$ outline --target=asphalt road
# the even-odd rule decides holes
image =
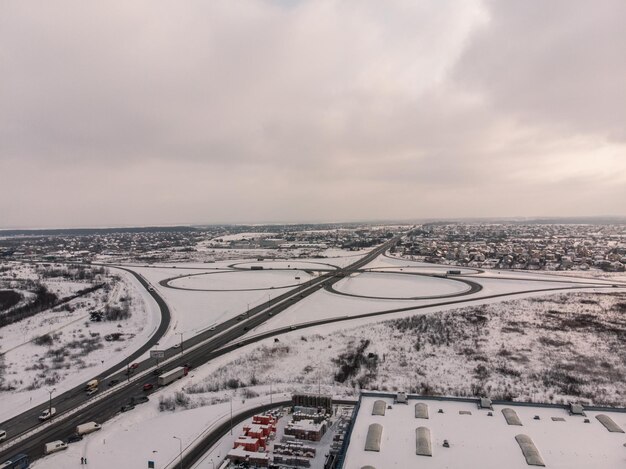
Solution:
[[[153,347],[165,333],[169,327],[171,319],[170,309],[163,298],[154,291],[150,291],[148,282],[139,274],[128,269],[120,267],[115,267],[130,273],[145,287],[158,304],[161,314],[161,320],[158,328],[148,341],[137,350],[116,364],[103,371],[92,378],[101,380],[131,363]],[[42,411],[50,406],[50,402],[36,406],[11,419],[0,423],[0,428],[9,432],[9,438],[19,435],[41,425],[38,418]],[[89,397],[85,392],[86,382],[57,396],[53,395],[52,406],[56,408],[58,413],[71,409],[88,401]],[[117,379],[125,379],[125,375],[118,374]],[[105,267],[113,267],[109,265]]]
[[[107,388],[107,383],[114,379],[122,382],[129,381],[124,387],[119,384],[112,386],[108,395],[100,400],[90,400],[84,391],[84,385],[79,386],[53,399],[52,406],[57,409],[57,415],[51,423],[40,424],[37,417],[48,405],[40,405],[0,425],[0,427],[8,431],[11,439],[41,425],[43,429],[5,449],[0,454],[0,462],[17,453],[26,453],[33,459],[43,456],[44,443],[60,439],[65,439],[74,432],[76,425],[94,420],[103,423],[118,413],[123,405],[128,403],[133,396],[148,395],[157,390],[155,374],[141,379],[134,378],[140,373],[154,367],[156,363],[154,359],[149,359],[140,363],[132,373],[127,376],[125,369],[112,376],[104,383],[100,385],[101,392]],[[178,359],[160,368],[165,372],[184,364],[190,365],[194,368],[230,351],[232,347],[224,347],[229,343],[234,341],[252,329],[306,297],[325,287],[333,284],[345,276],[361,268],[397,242],[400,237],[394,237],[371,251],[362,258],[347,267],[323,274],[318,278],[307,281],[296,288],[274,298],[266,305],[261,305],[251,309],[244,318],[239,317],[229,320],[184,341],[183,346],[177,349],[173,348],[166,351],[166,359],[180,354]],[[137,357],[149,350],[159,339],[154,337],[132,356]],[[68,418],[60,419],[61,414],[81,406],[85,406],[80,411]],[[123,361],[106,371],[114,371],[132,361],[132,357]],[[167,306],[160,296],[153,291],[149,291],[160,305]],[[143,392],[143,384],[151,383],[155,385],[153,391]],[[133,273],[147,289],[149,285],[140,275]],[[206,340],[206,343],[194,350],[189,351],[189,348]],[[100,377],[107,376],[105,371]],[[169,325],[169,308],[167,311]]]

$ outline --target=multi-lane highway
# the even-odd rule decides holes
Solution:
[[[91,397],[86,396],[82,385],[55,398],[52,405],[57,409],[57,414],[51,422],[39,423],[37,416],[48,404],[36,407],[6,422],[1,423],[0,427],[9,431],[13,436],[10,441],[0,447],[0,462],[17,453],[26,453],[32,458],[41,457],[45,442],[66,438],[73,433],[77,424],[93,420],[102,423],[119,412],[121,407],[126,404],[135,396],[148,395],[156,389],[157,376],[151,372],[155,365],[155,360],[149,359],[142,362],[131,374],[127,374],[126,360],[114,368],[123,370],[109,376],[103,373],[99,376],[103,381],[100,393]],[[400,237],[394,237],[347,267],[325,273],[273,299],[266,305],[260,305],[250,310],[244,318],[237,317],[229,320],[186,340],[181,348],[167,350],[161,370],[167,371],[182,365],[199,366],[230,351],[234,347],[225,347],[252,329],[320,289],[331,285],[370,262],[397,242]],[[159,305],[165,307],[169,322],[169,310],[161,297],[151,289],[145,279],[135,274],[144,287],[148,288]],[[133,355],[139,356],[152,347],[157,340],[152,340]],[[150,382],[155,385],[152,391],[144,392],[142,387]],[[114,380],[120,381],[107,389],[107,385]],[[249,339],[247,343],[265,338]]]
[[[400,239],[396,236],[347,267],[323,273],[318,277],[308,281],[272,299],[270,303],[258,306],[249,311],[207,330],[185,341],[182,348],[174,348],[167,350],[160,367],[165,372],[184,364],[195,368],[239,347],[292,331],[294,327],[298,329],[314,327],[329,323],[446,305],[462,304],[468,301],[482,300],[536,292],[545,292],[546,288],[497,294],[452,299],[434,304],[403,307],[346,317],[319,320],[295,326],[287,326],[252,336],[241,338],[249,331],[303,299],[322,288],[332,289],[332,285],[351,273],[356,272],[394,244]],[[58,439],[65,439],[72,433],[77,424],[93,420],[102,423],[119,412],[121,407],[137,396],[149,395],[157,389],[157,375],[153,374],[156,360],[151,359],[143,361],[130,375],[126,375],[126,362],[120,371],[105,378],[99,394],[90,399],[86,396],[82,386],[60,396],[53,404],[59,413],[51,423],[38,424],[37,416],[45,405],[30,410],[10,421],[0,424],[1,429],[10,429],[15,436],[14,427],[27,433],[14,439],[9,449],[5,444],[0,449],[0,462],[19,452],[24,452],[35,458],[42,455],[44,443]],[[589,284],[578,284],[572,279],[570,289],[589,288]],[[154,389],[147,392],[142,391],[144,384],[154,384]],[[158,303],[168,307],[155,292],[151,291]],[[608,288],[614,286],[608,283],[603,285],[595,284],[594,288]],[[118,379],[119,383],[108,388],[107,383]],[[568,289],[561,285],[550,290],[560,291]],[[140,278],[143,285],[150,290],[148,283]],[[146,344],[141,353],[145,352],[150,346]]]

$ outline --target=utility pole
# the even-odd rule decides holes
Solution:
[[[56,388],[52,388],[54,389],[49,390],[49,419],[52,420],[52,393],[56,391]]]
[[[178,332],[175,334],[180,335],[180,344],[181,354],[182,356],[184,352],[183,349],[183,332]]]
[[[233,432],[233,416],[232,399],[232,395],[230,395],[230,433],[232,436]]]

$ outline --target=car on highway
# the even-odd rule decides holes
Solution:
[[[208,329],[211,331],[212,331],[216,330],[217,326],[212,326]]]
[[[163,370],[159,368],[158,368],[154,370],[153,370],[152,374],[156,376],[157,376],[163,373]]]
[[[139,366],[139,364],[138,363],[134,363],[130,365],[129,368],[135,370],[133,369],[137,369]]]
[[[72,443],[80,441],[83,439],[83,436],[79,434],[71,434],[66,440],[67,444]]]
[[[154,384],[152,383],[147,383],[143,385],[143,391],[148,391],[153,389],[154,388]]]
[[[131,397],[130,402],[130,404],[136,405],[137,404],[145,403],[149,401],[149,399],[147,396],[141,395],[139,396],[135,396]]]
[[[181,344],[179,343],[176,344],[172,347],[176,349],[180,348]]]
[[[123,413],[134,409],[136,407],[132,404],[126,404],[121,407],[120,411]]]
[[[109,387],[116,385],[120,382],[118,379],[113,379],[109,381],[108,384]]]
[[[56,414],[56,409],[55,407],[51,407],[42,411],[42,412],[38,417],[40,421],[44,421],[49,419]]]
[[[4,430],[0,430],[0,442],[6,440],[7,436],[7,432]]]
[[[86,393],[87,396],[90,396],[98,392],[98,388],[90,388]]]
[[[297,326],[294,325],[290,326],[290,328],[291,330],[295,330],[297,328],[295,327]]]

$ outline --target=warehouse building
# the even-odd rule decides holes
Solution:
[[[528,469],[532,467],[547,467],[575,469],[624,467],[626,459],[626,409],[613,409],[573,406],[520,404],[479,399],[434,398],[367,392],[362,394],[355,409],[352,426],[346,437],[338,469],[402,469],[414,467],[438,469],[467,467],[485,469]]]

